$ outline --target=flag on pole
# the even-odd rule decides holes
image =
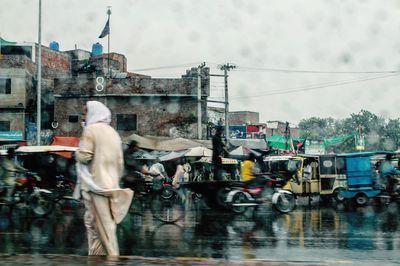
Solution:
[[[110,32],[109,24],[109,20],[108,18],[107,22],[104,27],[99,37],[97,38],[103,38],[107,36]]]

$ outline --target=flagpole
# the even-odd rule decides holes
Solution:
[[[110,20],[111,10],[111,6],[109,6],[107,7],[108,21],[109,30],[108,35],[108,76],[111,81],[111,77],[110,60]],[[105,92],[105,97],[104,102],[106,106],[107,104],[107,97],[106,93],[107,89],[107,82],[105,88],[104,94]]]
[[[111,6],[109,6],[107,7],[108,11],[107,9],[108,19],[109,26],[108,41],[108,73],[110,79],[111,77],[110,60],[110,20],[111,10]]]

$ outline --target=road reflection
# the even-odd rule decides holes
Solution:
[[[351,210],[346,210],[340,206],[314,206],[310,208],[299,208],[287,215],[280,214],[267,207],[245,215],[234,215],[228,212],[206,208],[196,208],[195,203],[190,203],[185,212],[183,219],[173,224],[165,224],[155,219],[150,210],[139,213],[130,213],[118,228],[118,235],[120,243],[121,255],[133,255],[149,257],[188,257],[244,260],[242,259],[262,259],[304,261],[333,260],[366,261],[376,261],[393,262],[399,259],[400,240],[398,206],[380,209],[369,207]],[[0,219],[0,254],[66,254],[85,255],[87,251],[86,237],[82,219],[82,212],[61,212],[44,219],[30,219],[23,211],[15,214],[10,218],[2,212]]]

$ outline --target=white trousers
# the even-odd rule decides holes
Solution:
[[[97,195],[93,193],[82,191],[85,207],[84,221],[87,232],[88,244],[88,255],[100,255],[119,256],[119,251],[118,242],[116,234],[116,228],[117,226],[111,214],[110,201],[108,197]]]

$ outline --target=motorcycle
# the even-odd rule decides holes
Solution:
[[[381,192],[377,195],[377,199],[379,199],[379,203],[383,204],[384,205],[388,205],[393,202],[395,202],[400,203],[400,176],[395,175],[391,177],[393,184],[392,193],[390,192],[389,191],[387,182],[383,184],[380,185]]]
[[[63,175],[58,175],[54,178],[56,178],[56,184],[54,189],[37,189],[33,191],[30,195],[28,200],[30,208],[35,215],[39,217],[43,217],[46,216],[52,212],[56,204],[63,200],[71,200],[76,201],[72,196],[74,189],[74,183]]]
[[[156,219],[165,223],[173,223],[183,218],[185,206],[184,203],[184,198],[173,188],[171,179],[163,177],[158,174],[152,174],[148,173],[144,176],[141,172],[136,172],[136,178],[129,180],[129,177],[124,179],[130,181],[125,182],[125,186],[135,191],[134,198],[132,202],[130,213],[142,216],[145,213],[146,209],[150,209],[152,214]]]
[[[272,178],[268,176],[258,176],[256,181],[248,184],[244,183],[240,186],[232,188],[227,194],[225,204],[230,207],[231,210],[236,213],[243,213],[250,207],[255,207],[270,202],[276,210],[282,213],[289,213],[296,207],[296,197],[294,193],[290,191],[281,188],[286,184],[286,180],[278,177]]]
[[[11,213],[15,206],[23,203],[26,207],[30,205],[30,198],[33,193],[38,193],[41,189],[36,185],[42,180],[36,173],[27,171],[25,172],[21,172],[17,173],[17,176],[15,180],[14,191],[12,195],[11,194],[11,199],[6,199],[7,191],[13,187],[5,185],[0,185],[0,205],[5,205],[9,207]]]

